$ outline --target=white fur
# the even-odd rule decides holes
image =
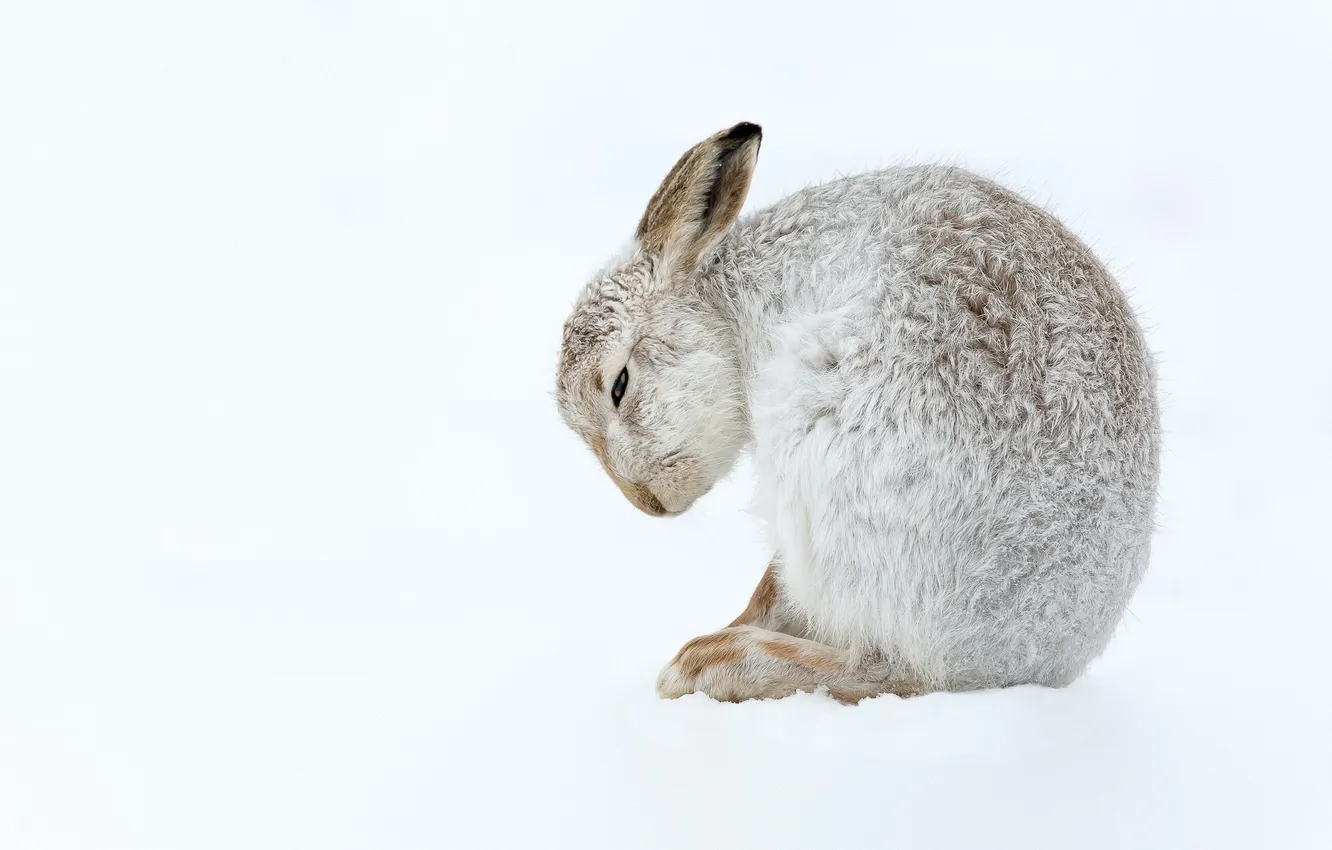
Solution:
[[[739,221],[697,268],[667,279],[641,250],[589,287],[567,326],[559,405],[567,421],[588,438],[605,433],[614,474],[644,485],[672,512],[684,510],[728,470],[742,447],[752,444],[758,477],[756,503],[777,556],[787,632],[886,661],[895,677],[945,689],[1070,682],[1105,648],[1147,564],[1156,498],[1159,430],[1154,371],[1138,324],[1117,285],[1088,249],[1050,215],[990,182],[953,167],[913,167],[864,174],[804,190]],[[575,362],[594,362],[608,383],[628,362],[637,406],[625,414],[588,389]],[[615,314],[614,328],[596,317]]]

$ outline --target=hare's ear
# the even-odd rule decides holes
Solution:
[[[761,127],[748,122],[738,124],[697,144],[681,157],[652,198],[638,226],[636,237],[646,251],[663,259],[673,274],[687,274],[708,257],[738,216],[747,194],[761,142]]]

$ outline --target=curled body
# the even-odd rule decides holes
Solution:
[[[741,123],[687,151],[648,205],[630,250],[586,288],[566,325],[557,394],[561,412],[633,503],[653,515],[680,514],[722,477],[745,447],[752,446],[757,476],[756,504],[773,546],[773,559],[746,611],[727,628],[689,642],[664,670],[657,686],[665,697],[701,691],[720,699],[771,697],[823,687],[839,698],[1072,682],[1108,643],[1148,563],[1157,489],[1159,421],[1153,365],[1138,322],[1119,287],[1094,254],[1053,216],[991,181],[953,167],[906,167],[861,174],[803,190],[742,218],[739,214],[758,154],[759,128]]]

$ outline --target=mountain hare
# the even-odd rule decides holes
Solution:
[[[1154,370],[1142,332],[1121,290],[1089,249],[1049,214],[990,181],[954,167],[904,167],[863,174],[808,188],[740,220],[761,140],[760,127],[743,122],[697,144],[679,160],[649,202],[629,249],[585,288],[564,328],[556,397],[562,417],[590,446],[613,481],[633,505],[654,516],[680,515],[727,473],[743,448],[752,445],[758,487],[756,503],[776,552],[746,609],[728,628],[688,641],[661,674],[656,687],[664,698],[700,691],[720,700],[772,698],[823,688],[844,702],[876,695],[1071,683],[1107,645],[1147,564],[1158,480],[1159,422]]]

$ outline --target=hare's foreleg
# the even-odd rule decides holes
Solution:
[[[812,692],[823,687],[837,700],[850,703],[886,692],[909,697],[921,689],[895,675],[890,666],[876,659],[856,660],[849,651],[802,638],[749,625],[732,626],[689,641],[660,674],[657,685],[659,695],[669,699],[700,691],[717,700],[735,702],[753,699],[782,698],[800,691]]]
[[[778,562],[775,556],[773,560],[768,566],[744,611],[728,625],[733,626],[750,625],[765,629],[793,634],[800,634],[791,628],[787,617],[783,616],[780,588],[777,577]]]
[[[726,629],[690,640],[662,672],[657,683],[658,694],[668,699],[699,691],[723,702],[785,697],[800,691],[814,691],[822,686],[839,701],[853,702],[886,692],[907,696],[919,691],[877,658],[854,658],[851,652],[804,638],[796,618],[787,617],[781,597],[774,560],[764,575],[745,610]]]

